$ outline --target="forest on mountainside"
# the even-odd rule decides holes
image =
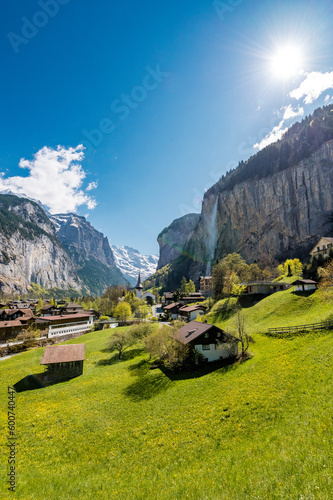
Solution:
[[[333,105],[328,105],[317,109],[310,115],[290,127],[283,136],[281,140],[269,145],[251,157],[246,161],[241,161],[236,169],[230,171],[225,175],[213,186],[206,192],[205,197],[218,192],[230,190],[236,185],[249,179],[258,179],[267,177],[292,166],[307,158],[322,146],[326,142],[333,139]]]

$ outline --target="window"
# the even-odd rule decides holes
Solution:
[[[207,331],[205,334],[205,338],[209,338],[209,334]]]
[[[210,350],[210,345],[203,345],[202,349],[203,347],[203,350]]]

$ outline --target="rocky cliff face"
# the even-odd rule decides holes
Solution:
[[[265,178],[248,180],[237,184],[228,190],[221,190],[221,184],[217,183],[207,192],[203,202],[202,211],[198,226],[186,247],[194,260],[191,271],[192,278],[198,278],[200,273],[209,271],[212,262],[232,252],[240,253],[248,262],[253,262],[265,254],[281,259],[289,257],[305,255],[322,235],[332,235],[333,224],[333,139],[324,144],[308,158],[293,166]]]
[[[82,265],[88,258],[93,258],[108,266],[115,266],[116,264],[114,257],[107,238],[93,227],[84,217],[73,214],[58,214],[50,217],[56,228],[57,234],[60,240],[69,252],[72,258],[77,265]]]
[[[72,261],[56,236],[54,227],[42,209],[34,202],[24,198],[6,195],[0,195],[0,288],[4,293],[27,292],[31,282],[37,283],[44,288],[50,288],[57,287],[67,289],[68,285],[80,290],[81,283],[76,273]]]
[[[94,228],[84,217],[73,214],[58,214],[50,217],[56,228],[57,235],[74,262],[76,266],[77,272],[85,287],[87,292],[94,295],[101,295],[108,286],[119,284],[127,285],[128,282],[121,272],[116,266],[116,262],[108,240],[105,236]]]
[[[181,255],[188,241],[191,237],[198,223],[200,216],[199,214],[192,213],[175,220],[166,228],[160,233],[157,239],[160,249],[160,254],[157,269],[160,269]]]

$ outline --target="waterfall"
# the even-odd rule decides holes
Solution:
[[[206,276],[209,276],[211,272],[211,269],[214,258],[215,251],[217,240],[217,231],[216,222],[218,203],[218,197],[217,195],[213,208],[212,212],[208,221],[207,228],[207,237],[206,241],[207,257]]]

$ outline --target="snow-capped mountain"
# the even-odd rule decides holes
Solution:
[[[126,246],[122,247],[118,247],[112,244],[111,247],[117,266],[128,280],[134,285],[137,283],[138,275],[140,271],[142,281],[151,276],[156,271],[159,257],[156,255],[142,255],[135,249]]]

